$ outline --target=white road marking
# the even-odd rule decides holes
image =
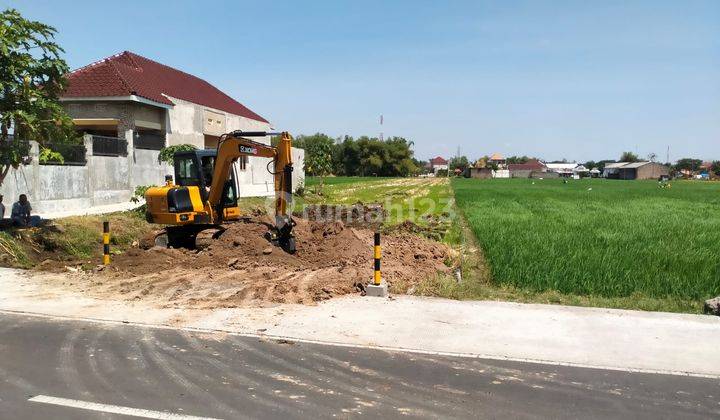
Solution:
[[[139,417],[144,418],[166,420],[221,420],[216,418],[201,417],[157,411],[128,407],[83,401],[42,395],[38,395],[29,399],[28,401],[62,406],[101,412]]]

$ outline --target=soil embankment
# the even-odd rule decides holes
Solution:
[[[297,219],[298,224],[295,231],[298,252],[292,256],[273,246],[262,237],[269,227],[261,217],[231,224],[221,236],[201,249],[134,248],[123,254],[114,257],[111,266],[93,274],[80,274],[75,286],[94,296],[131,300],[151,301],[162,306],[212,308],[261,305],[271,303],[295,303],[310,304],[339,295],[360,292],[372,276],[373,260],[372,250],[373,234],[371,230],[346,227],[342,222],[320,223]],[[383,275],[396,291],[402,291],[431,276],[450,273],[451,269],[444,263],[451,258],[452,250],[445,245],[411,234],[404,233],[383,236]]]

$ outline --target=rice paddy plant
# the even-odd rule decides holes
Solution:
[[[557,291],[562,293],[604,297],[624,297],[640,295],[656,298],[700,299],[720,295],[720,183],[683,181],[672,183],[672,188],[659,188],[658,182],[590,179],[564,181],[555,179],[536,180],[522,179],[455,179],[452,183],[457,204],[464,214],[485,254],[493,282],[536,292]]]

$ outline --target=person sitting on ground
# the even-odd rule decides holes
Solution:
[[[11,218],[14,225],[23,227],[30,226],[31,222],[31,218],[30,213],[33,210],[25,194],[21,194],[18,201],[13,204],[11,214]]]
[[[3,203],[3,195],[0,195],[0,220],[4,219],[5,207]]]

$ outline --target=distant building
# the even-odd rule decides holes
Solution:
[[[430,171],[436,174],[437,174],[438,171],[443,170],[448,170],[449,168],[448,164],[449,162],[445,159],[439,156],[436,157],[429,160],[429,167]]]
[[[658,179],[662,176],[669,176],[669,168],[666,166],[656,162],[643,161],[641,162],[624,162],[610,163],[606,164],[603,173],[603,177],[611,179],[635,180],[650,179]]]
[[[470,167],[466,172],[465,176],[471,178],[484,179],[488,179],[493,178],[493,172],[491,168],[482,167]]]
[[[495,164],[500,169],[506,169],[507,164],[506,160],[501,154],[497,153],[493,153],[490,157],[488,162],[491,164]]]
[[[535,159],[530,159],[526,163],[512,164],[507,164],[510,175],[510,177],[515,178],[525,178],[538,177],[533,175],[536,174],[546,173],[548,169],[546,165],[542,162]]]
[[[576,163],[548,163],[546,164],[548,172],[552,172],[557,173],[561,177],[570,177],[575,174],[575,170],[579,165]]]

